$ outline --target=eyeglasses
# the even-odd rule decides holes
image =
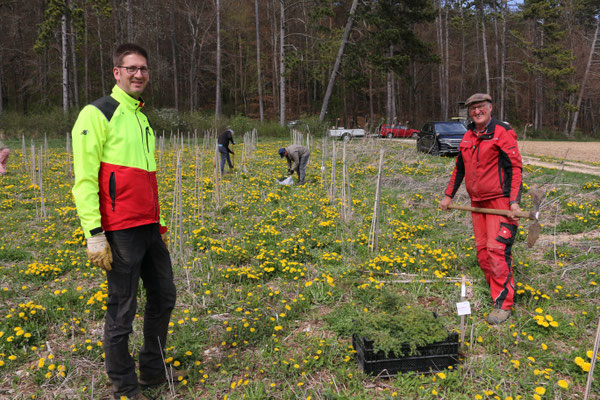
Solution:
[[[469,107],[469,112],[477,111],[478,110],[482,110],[486,108],[489,104],[490,103],[483,103],[485,104],[473,105]]]
[[[131,66],[117,66],[117,68],[124,68],[129,75],[135,75],[139,69],[142,75],[148,75],[149,73],[149,68],[145,66],[141,67]]]

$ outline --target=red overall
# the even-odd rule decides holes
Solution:
[[[518,148],[515,132],[506,124],[492,119],[483,134],[475,134],[473,125],[464,136],[459,147],[459,153],[453,173],[445,193],[448,197],[453,197],[464,179],[473,206],[509,210],[511,204],[520,202],[522,178],[522,163]],[[511,251],[518,225],[517,221],[506,217],[472,212],[472,218],[478,262],[490,287],[494,307],[509,310],[513,307],[514,287]]]

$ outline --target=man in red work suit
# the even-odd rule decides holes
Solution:
[[[509,210],[509,217],[472,212],[472,218],[478,262],[490,287],[494,310],[486,317],[489,324],[500,324],[510,317],[514,295],[514,286],[511,251],[518,225],[515,213],[519,211],[522,183],[522,161],[518,148],[516,134],[509,125],[491,117],[492,101],[488,94],[476,93],[466,100],[466,106],[472,121],[459,146],[459,151],[454,170],[440,205],[440,209],[447,210],[463,179],[473,207],[477,207]]]

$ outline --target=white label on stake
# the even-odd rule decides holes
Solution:
[[[465,301],[457,303],[457,307],[458,315],[461,316],[466,315],[470,315],[471,313],[471,309],[469,301]]]
[[[466,286],[464,280],[463,281],[461,285],[461,297],[464,298],[466,297]]]

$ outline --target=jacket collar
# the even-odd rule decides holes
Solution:
[[[129,108],[133,109],[140,108],[144,107],[144,102],[142,98],[136,99],[130,96],[117,85],[115,85],[112,90],[112,95],[120,104],[124,105]]]
[[[472,131],[475,136],[483,140],[490,139],[494,136],[496,126],[498,121],[494,118],[492,117],[486,127],[486,132],[483,134],[479,134],[479,136],[476,132],[476,127],[474,122],[469,123],[467,127],[468,129]]]

